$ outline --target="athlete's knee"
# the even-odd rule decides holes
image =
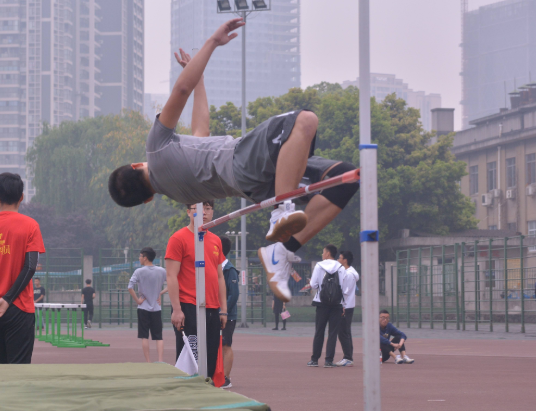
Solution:
[[[359,182],[354,183],[348,183],[339,185],[322,191],[321,194],[323,196],[336,206],[342,209],[347,205],[359,188]],[[335,166],[327,173],[326,177],[334,177],[356,169],[355,165],[345,162],[341,162]]]
[[[318,126],[319,121],[317,116],[314,112],[310,111],[303,111],[298,114],[296,121],[296,126],[300,127],[304,132],[304,134],[312,138],[315,136]]]

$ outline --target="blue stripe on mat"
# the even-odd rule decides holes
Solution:
[[[203,409],[229,409],[242,407],[255,406],[265,405],[265,404],[257,402],[258,401],[249,401],[247,402],[230,404],[217,406],[211,406],[200,408]]]
[[[179,376],[173,377],[171,378],[178,379],[190,379],[199,377],[199,375],[197,374],[195,374],[191,376]]]

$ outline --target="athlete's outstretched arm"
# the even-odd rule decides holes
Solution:
[[[166,127],[174,129],[175,128],[186,103],[190,95],[200,81],[206,66],[214,50],[219,46],[224,45],[237,36],[237,33],[231,33],[245,24],[242,18],[235,18],[225,23],[216,30],[214,34],[210,37],[192,60],[186,66],[178,78],[173,88],[172,92],[159,117],[161,123]]]
[[[199,137],[206,137],[210,135],[210,117],[208,103],[205,86],[204,85],[204,76],[201,76],[201,78],[196,86],[194,90],[194,96],[191,127],[193,135]],[[182,49],[179,49],[180,55],[175,52],[175,56],[179,64],[184,68],[191,60],[191,56]]]

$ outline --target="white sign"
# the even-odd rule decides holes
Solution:
[[[245,271],[241,271],[241,285],[244,286],[246,285],[246,273]]]

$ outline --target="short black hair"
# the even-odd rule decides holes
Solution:
[[[346,259],[349,266],[351,266],[353,262],[354,256],[353,258],[353,253],[349,251],[341,251],[340,250],[339,255],[341,255],[343,259]]]
[[[223,234],[220,238],[222,245],[222,249],[224,256],[228,257],[227,256],[231,249],[231,245],[232,245],[230,238],[224,235]]]
[[[89,285],[90,283],[91,285],[92,280],[90,279],[86,279],[85,283]]]
[[[331,258],[336,258],[337,254],[337,248],[336,246],[332,244],[329,244],[325,246],[324,249],[328,250],[331,256]]]
[[[388,310],[384,309],[383,308],[380,312],[380,314],[388,314],[388,315],[390,314]]]
[[[16,174],[8,172],[0,173],[0,203],[7,205],[12,205],[16,204],[20,201],[23,194],[24,188],[24,184],[19,174]]]
[[[123,207],[131,207],[139,205],[143,203],[152,197],[153,193],[150,187],[145,180],[143,171],[140,169],[133,169],[131,164],[119,167],[111,173],[108,183],[108,187],[110,195],[117,204]]]
[[[156,256],[156,252],[150,247],[144,247],[140,252],[140,254],[147,258],[152,263]]]
[[[41,281],[39,280],[41,280],[40,277],[35,277],[32,279],[37,280]]]
[[[205,200],[207,201],[203,201],[203,206],[209,206],[213,208],[214,208],[214,200]],[[197,204],[186,204],[187,209],[188,209]]]

